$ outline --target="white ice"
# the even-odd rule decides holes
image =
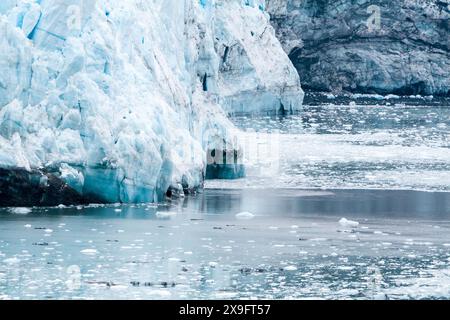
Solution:
[[[357,228],[359,226],[359,222],[346,219],[347,218],[341,218],[343,219],[339,220],[339,224],[343,227],[350,228]]]
[[[256,216],[252,213],[248,212],[241,212],[237,214],[236,213],[236,218],[240,220],[249,220],[254,218]]]
[[[298,75],[275,36],[262,1],[218,0],[100,0],[94,1],[72,0],[7,0],[0,3],[0,168],[55,169],[63,180],[76,191],[97,196],[107,202],[148,202],[163,196],[169,187],[198,187],[202,185],[206,164],[206,150],[224,145],[233,150],[232,125],[227,119],[224,111],[277,111],[282,107],[288,110],[299,109],[303,98]]]
[[[11,207],[10,212],[14,214],[25,215],[30,213],[33,211],[29,208],[22,207],[18,207],[16,208],[12,208]]]

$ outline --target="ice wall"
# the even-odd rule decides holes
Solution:
[[[302,96],[298,76],[275,37],[262,1],[160,0],[7,0],[0,3],[0,205],[15,205],[14,199],[26,199],[19,194],[33,185],[37,191],[28,204],[53,204],[52,198],[62,202],[96,201],[109,202],[145,202],[161,199],[168,190],[192,190],[202,186],[206,168],[206,152],[210,150],[240,150],[233,138],[233,129],[223,111],[278,111],[282,105],[289,110],[300,107]],[[239,176],[243,172],[241,167],[232,169],[228,177]],[[69,196],[61,199],[62,190],[68,189]]]
[[[226,111],[233,112],[266,111],[274,111],[291,112],[297,110],[302,105],[303,93],[300,87],[300,80],[297,72],[292,65],[275,35],[275,31],[270,25],[270,18],[265,9],[265,1],[242,1],[248,5],[242,6],[236,1],[226,1],[217,7],[216,22],[216,50],[220,56],[219,79],[219,86],[221,102]]]

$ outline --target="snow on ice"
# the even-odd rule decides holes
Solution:
[[[163,198],[169,188],[188,190],[202,187],[206,168],[206,151],[224,146],[231,150],[239,149],[233,138],[233,126],[226,117],[226,112],[255,111],[293,111],[300,107],[303,97],[298,75],[274,34],[263,1],[214,0],[102,0],[94,1],[72,0],[7,0],[0,3],[0,127],[0,169],[38,171],[38,188],[46,190],[57,177],[80,196],[104,202],[150,202]]]

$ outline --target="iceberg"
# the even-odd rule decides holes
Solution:
[[[237,160],[224,164],[208,163],[210,152],[241,154],[241,146],[236,142],[234,129],[226,113],[259,111],[270,112],[293,112],[301,106],[303,95],[298,74],[276,38],[263,1],[219,0],[64,0],[3,0],[0,5],[0,205],[21,206],[71,204],[92,202],[121,203],[153,202],[163,200],[168,193],[194,191],[201,188],[209,167],[213,167],[216,175],[232,179],[244,175],[243,165]]]

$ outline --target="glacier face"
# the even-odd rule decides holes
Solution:
[[[240,150],[233,137],[233,128],[225,114],[240,111],[276,111],[283,107],[285,111],[298,109],[303,98],[298,75],[276,39],[264,6],[264,1],[218,0],[5,0],[0,5],[0,205],[12,205],[28,196],[24,192],[32,186],[34,191],[27,204],[53,204],[86,201],[117,202],[151,202],[162,198],[168,189],[185,190],[201,188],[206,168],[206,153],[210,150]]]
[[[450,96],[450,0],[402,0],[398,1],[382,0],[354,0],[267,0],[267,9],[272,17],[272,22],[279,38],[298,70],[302,79],[302,86],[306,89],[314,91],[331,91],[339,94],[342,90],[355,93],[368,93],[410,95],[414,94]]]
[[[283,49],[275,34],[274,30],[268,23],[270,17],[265,10],[264,0],[252,1],[244,0],[243,3],[250,3],[243,6],[237,1],[228,1],[225,10],[217,9],[216,32],[216,49],[220,57],[219,75],[218,82],[221,99],[221,104],[227,112],[277,111],[290,112],[300,109],[303,98],[303,92],[300,87],[300,81],[297,71],[293,68],[288,56],[282,53]],[[260,9],[257,15],[253,13],[256,6]]]

